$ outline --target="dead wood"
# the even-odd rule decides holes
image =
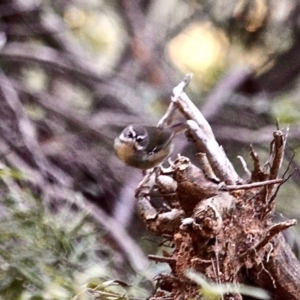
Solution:
[[[198,147],[201,154],[201,169],[190,162],[188,158],[180,156],[173,162],[168,170],[161,169],[158,175],[154,173],[155,185],[169,209],[159,212],[152,206],[149,194],[141,192],[137,195],[139,214],[149,230],[160,236],[166,236],[175,246],[161,257],[153,256],[148,257],[157,262],[170,264],[171,273],[160,277],[156,293],[152,299],[204,299],[204,287],[200,285],[200,297],[199,286],[186,275],[190,269],[205,275],[208,281],[221,285],[231,283],[237,285],[245,284],[267,289],[271,299],[300,299],[300,265],[280,232],[296,224],[296,219],[275,224],[272,220],[275,208],[275,199],[279,188],[288,178],[278,178],[286,143],[286,134],[279,130],[274,131],[273,139],[271,143],[269,160],[262,166],[258,156],[252,146],[250,153],[253,160],[253,170],[248,180],[241,180],[235,171],[222,148],[216,141],[208,123],[183,90],[191,79],[188,77],[175,88],[170,107],[160,124],[167,122],[168,116],[177,108],[186,116],[189,129],[188,134]],[[217,299],[246,299],[242,292],[225,292],[214,295]]]

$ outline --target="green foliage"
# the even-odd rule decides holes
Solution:
[[[285,124],[292,125],[296,123],[297,123],[300,118],[300,112],[298,108],[298,99],[295,97],[280,97],[279,96],[278,101],[274,102],[274,103],[272,107],[272,112],[274,116],[278,119],[281,126]]]
[[[248,286],[241,284],[217,284],[209,282],[206,277],[201,274],[191,270],[189,270],[186,274],[188,278],[189,278],[201,286],[201,293],[206,300],[219,300],[223,299],[223,296],[227,294],[240,294],[250,296],[259,299],[270,299],[268,293],[262,289]]]
[[[0,300],[15,299],[48,300],[79,299],[107,299],[128,299],[129,287],[125,283],[112,279],[117,277],[115,273],[111,255],[113,251],[105,244],[103,235],[97,226],[89,220],[86,213],[74,208],[74,203],[63,204],[51,209],[38,197],[34,197],[30,191],[17,189],[6,193],[2,192],[0,223]]]

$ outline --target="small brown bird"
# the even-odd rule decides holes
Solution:
[[[130,125],[121,132],[120,136],[115,139],[114,144],[115,151],[120,160],[130,166],[141,169],[148,169],[153,168],[163,162],[165,158],[171,154],[173,147],[172,139],[176,132],[170,128],[161,128],[148,126],[134,125]]]

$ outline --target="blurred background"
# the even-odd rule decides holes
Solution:
[[[154,287],[150,280],[163,268],[147,262],[146,253],[157,253],[160,241],[147,232],[136,215],[134,190],[142,176],[142,172],[126,166],[115,157],[112,142],[125,126],[132,123],[155,125],[168,106],[173,87],[178,84],[186,73],[192,72],[194,76],[187,92],[210,123],[218,141],[224,148],[242,178],[247,177],[237,156],[242,155],[252,170],[248,147],[252,143],[264,163],[268,157],[272,135],[278,120],[280,128],[289,128],[289,137],[283,174],[299,145],[300,99],[300,1],[240,0],[230,1],[184,0],[112,0],[108,1],[96,0],[9,0],[0,2],[0,122],[1,188],[0,234],[2,241],[0,248],[0,299],[97,299],[109,293],[118,300],[121,292],[107,288],[121,289],[125,298],[133,294],[137,297],[146,298]],[[293,177],[282,187],[276,200],[280,218],[299,218],[299,186],[300,174],[297,169]],[[192,158],[196,151],[183,135],[178,137],[174,154],[183,153]],[[299,233],[294,229],[286,236],[295,251],[299,255]],[[296,152],[290,171],[298,166],[300,157]]]

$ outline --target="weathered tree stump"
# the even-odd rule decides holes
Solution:
[[[139,214],[150,231],[167,239],[172,242],[173,248],[162,256],[148,256],[154,261],[168,263],[172,273],[159,276],[156,292],[152,299],[208,299],[204,284],[197,284],[189,275],[190,269],[205,276],[206,284],[211,287],[210,299],[246,299],[245,293],[239,287],[244,284],[265,289],[269,294],[269,299],[300,299],[300,264],[285,241],[281,233],[285,229],[296,224],[296,219],[275,224],[273,220],[276,196],[279,188],[289,177],[285,172],[283,178],[278,178],[278,174],[283,158],[286,139],[286,135],[279,129],[274,132],[269,161],[262,167],[257,155],[251,146],[250,152],[253,162],[253,171],[249,172],[245,164],[245,169],[249,175],[249,180],[243,180],[238,176],[223,150],[216,141],[209,125],[200,112],[193,104],[183,90],[190,80],[188,75],[173,91],[172,101],[167,113],[160,123],[160,127],[170,117],[176,107],[187,117],[188,133],[200,150],[200,168],[192,164],[188,158],[180,156],[173,162],[168,170],[162,169],[155,176],[155,185],[169,207],[169,211],[159,212],[152,206],[150,196],[142,192],[137,196]],[[229,287],[229,283],[233,284],[235,289]],[[256,296],[262,298],[267,296]]]

